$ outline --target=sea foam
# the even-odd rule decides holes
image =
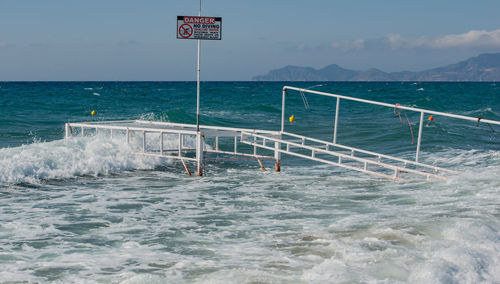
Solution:
[[[144,169],[152,169],[161,162],[159,158],[146,157],[132,154],[128,145],[123,140],[111,139],[101,136],[94,137],[83,137],[52,141],[35,143],[12,148],[0,148],[0,184],[27,183],[37,183],[45,179],[59,179],[85,175],[104,175],[125,170]]]

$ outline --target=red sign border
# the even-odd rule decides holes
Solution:
[[[179,21],[183,21],[184,17],[192,17],[196,18],[200,16],[177,16],[177,39],[190,39],[197,40],[197,38],[188,37],[190,38],[188,38],[180,37],[179,34],[178,29],[179,31]],[[216,21],[220,22],[219,34],[219,38],[211,39],[199,39],[202,40],[221,40],[222,38],[222,17],[208,17],[211,18],[215,18],[215,22]],[[207,16],[206,16],[202,16],[200,17],[207,18]],[[193,32],[194,34],[194,30],[193,28]]]

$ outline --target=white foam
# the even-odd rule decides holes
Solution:
[[[231,170],[222,166],[212,165],[212,173],[201,179],[160,171],[149,171],[74,182],[50,184],[6,194],[0,210],[0,243],[2,247],[0,281],[20,281],[43,282],[50,281],[43,271],[55,271],[51,276],[61,283],[74,282],[160,283],[164,282],[183,283],[283,282],[328,283],[336,282],[433,283],[440,282],[499,283],[500,252],[498,210],[498,191],[500,180],[494,175],[500,163],[493,152],[456,151],[450,158],[461,156],[448,165],[455,167],[467,160],[476,160],[475,166],[459,167],[465,172],[446,182],[395,182],[375,179],[361,174],[345,175],[322,165],[288,167],[284,162],[281,173],[259,172],[258,165]],[[84,137],[0,150],[0,161],[6,157],[15,165],[14,154],[42,152],[32,163],[55,176],[58,163],[67,168],[76,158],[87,157],[95,160],[77,166],[81,171],[107,173],[100,165],[116,159],[124,162],[112,164],[110,171],[139,167],[155,167],[157,160],[130,157],[122,136],[116,139]],[[427,158],[438,160],[448,158],[443,152]],[[69,161],[57,158],[62,148]],[[87,224],[97,224],[91,229],[80,231]],[[75,171],[62,172],[72,177]]]
[[[58,179],[86,175],[104,175],[124,170],[145,169],[151,169],[160,163],[160,159],[136,155],[132,154],[126,143],[117,139],[112,140],[105,137],[98,136],[94,137],[73,138],[48,142],[36,143],[13,148],[0,148],[0,184],[13,183],[36,183],[44,179]]]

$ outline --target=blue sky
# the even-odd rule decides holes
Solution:
[[[334,62],[345,68],[361,70],[373,67],[386,71],[417,71],[453,63],[486,52],[500,52],[500,1],[496,0],[432,0],[409,1],[405,0],[310,0],[306,1],[286,0],[202,0],[202,14],[209,16],[220,16],[224,19],[222,41],[202,41],[202,80],[249,80],[253,76],[288,65],[309,66],[319,69]],[[148,80],[187,81],[196,79],[196,40],[176,40],[176,15],[197,15],[198,0],[146,0],[142,1],[122,0],[0,0],[0,80]]]

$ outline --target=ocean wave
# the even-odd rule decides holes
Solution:
[[[94,137],[83,137],[47,142],[42,142],[25,145],[18,147],[0,149],[0,184],[33,183],[37,183],[47,179],[61,179],[87,175],[104,175],[125,170],[144,169],[152,169],[160,163],[160,159],[132,154],[127,144],[121,140],[98,136]]]

